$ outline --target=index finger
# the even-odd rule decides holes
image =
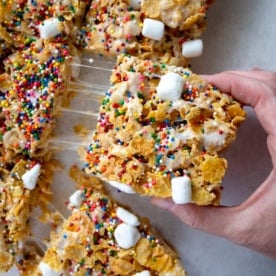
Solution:
[[[242,75],[237,72],[233,71],[230,71],[212,75],[206,75],[202,76],[205,80],[211,83],[217,87],[222,91],[226,93],[230,93],[235,98],[244,104],[254,107],[256,106],[263,96],[261,91],[264,89],[264,84],[258,79],[253,78],[246,75]]]
[[[271,84],[271,79],[269,82],[264,80],[264,78],[256,78],[256,72],[252,71],[253,74],[249,72],[241,74],[239,71],[230,71],[212,75],[206,76],[202,76],[205,80],[211,83],[217,87],[222,91],[231,94],[235,98],[244,104],[253,107],[260,122],[268,134],[272,134],[276,135],[276,99],[275,86]],[[275,82],[276,84],[276,77]]]

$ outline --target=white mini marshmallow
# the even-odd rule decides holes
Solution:
[[[121,223],[121,224],[117,226],[114,232],[114,236],[119,246],[124,249],[128,249],[136,245],[137,241],[141,238],[141,235],[137,228],[126,224],[125,223]]]
[[[189,177],[185,176],[180,176],[182,177],[178,177],[172,178],[171,182],[172,190],[172,198],[175,204],[183,204],[191,202],[192,191],[191,190],[191,181]]]
[[[121,207],[117,207],[116,212],[117,217],[123,221],[125,223],[131,226],[139,226],[140,224],[139,219],[133,214],[127,210]]]
[[[180,99],[183,91],[183,87],[185,83],[184,79],[179,75],[176,73],[170,72],[162,76],[156,89],[157,91],[157,95],[160,99],[164,100],[175,101]]]
[[[146,270],[145,270],[141,272],[139,272],[134,274],[134,276],[151,276],[151,275],[150,271]]]
[[[197,39],[195,40],[187,41],[182,44],[182,55],[187,58],[189,58],[198,57],[202,55],[203,49],[203,42],[201,39]]]
[[[40,34],[40,38],[44,39],[48,39],[53,37],[60,33],[60,28],[59,30],[60,21],[57,19],[59,18],[51,18],[44,20],[38,27]]]
[[[24,187],[30,190],[33,190],[35,188],[38,178],[40,174],[41,166],[40,164],[37,164],[34,166],[29,170],[25,172],[26,173],[22,175],[22,179],[23,181]]]
[[[79,208],[82,202],[82,191],[80,190],[75,191],[72,195],[71,195],[69,199],[70,205],[75,207],[78,208]]]
[[[136,193],[131,186],[128,185],[117,181],[109,181],[109,184],[114,187],[121,191],[123,191],[123,192],[131,194]]]
[[[62,272],[58,272],[51,268],[48,264],[44,262],[40,262],[38,267],[40,271],[42,274],[42,276],[60,276]]]
[[[135,10],[139,10],[141,7],[141,0],[128,0],[129,4],[129,6]]]
[[[164,31],[165,27],[163,22],[156,20],[148,18],[146,18],[143,23],[142,34],[144,36],[158,41],[161,40],[164,34]]]

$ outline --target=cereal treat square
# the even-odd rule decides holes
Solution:
[[[83,182],[77,191],[70,197],[69,205],[73,210],[72,214],[64,223],[57,233],[53,233],[48,248],[37,269],[36,275],[131,275],[142,275],[147,276],[151,275],[184,276],[186,274],[177,255],[152,228],[148,219],[139,217],[134,214],[127,208],[121,206],[112,200],[108,194],[104,191],[101,182],[74,169],[72,170],[78,182]]]
[[[227,167],[227,161],[217,155],[223,150],[235,139],[238,126],[245,118],[245,113],[240,104],[228,94],[222,93],[215,87],[207,83],[188,69],[164,64],[127,55],[120,55],[117,60],[117,64],[111,76],[111,86],[101,104],[97,127],[93,134],[91,143],[85,154],[84,158],[87,172],[95,174],[119,189],[126,192],[165,198],[172,197],[175,203],[182,203],[193,202],[200,205],[219,204],[220,194],[220,186]]]
[[[33,1],[29,0],[10,0],[8,1],[1,1],[0,6],[0,37],[4,42],[12,47],[19,49],[23,47],[27,47],[37,38],[48,39],[64,40],[68,38],[74,43],[75,40],[82,22],[87,5],[91,2],[88,0],[52,0],[48,1],[40,0]]]
[[[200,55],[202,50],[202,41],[197,41],[191,45],[189,42],[199,37],[205,29],[206,21],[206,12],[209,6],[210,2],[205,0],[189,1],[178,1],[174,0],[168,1],[148,1],[144,0],[140,1],[118,0],[107,1],[107,0],[92,1],[90,9],[86,16],[86,20],[80,34],[80,39],[84,49],[97,54],[112,57],[116,56],[120,53],[125,53],[137,56],[144,59],[147,58],[155,59],[168,64],[181,65],[187,65],[189,57]]]
[[[39,160],[26,160],[18,158],[8,163],[3,160],[0,154],[1,161],[0,174],[0,218],[1,222],[0,227],[0,271],[7,271],[14,265],[22,266],[24,262],[23,245],[26,239],[30,236],[31,230],[29,226],[29,221],[31,212],[34,207],[42,206],[48,202],[50,193],[49,188],[53,173],[53,164]]]
[[[69,64],[71,61],[71,55],[77,56],[76,48],[60,43],[43,42],[42,40],[38,40],[30,46],[32,47],[14,53],[5,59],[5,72],[0,75],[0,103],[1,119],[4,125],[0,128],[1,136],[1,141],[5,149],[7,159],[19,153],[32,157],[40,155],[45,152],[45,144],[51,133],[60,107],[67,99],[69,93],[67,88],[75,73]]]

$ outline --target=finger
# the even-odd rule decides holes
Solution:
[[[269,152],[270,153],[273,166],[273,169],[274,167],[276,171],[276,135],[269,135],[267,139],[267,143]]]
[[[198,206],[194,204],[190,204],[178,205],[174,204],[171,200],[167,199],[161,199],[153,198],[152,201],[153,204],[163,209],[167,210],[179,218],[183,222],[192,228],[196,229],[212,234],[224,237],[234,240],[236,238],[232,235],[237,231],[233,231],[231,226],[234,225],[235,217],[235,213],[233,208],[226,207]]]
[[[231,73],[242,76],[257,80],[259,80],[269,82],[276,84],[276,72],[270,71],[266,71],[261,69],[261,68],[256,67],[249,71],[246,71],[238,70],[225,72],[222,74],[227,73]],[[208,80],[214,78],[212,77],[219,74],[214,74],[216,75],[202,75],[203,78]]]
[[[254,68],[250,71],[231,71],[234,73],[238,75],[261,81],[263,81],[270,85],[273,89],[276,89],[276,72],[269,71],[265,71],[259,68]]]
[[[253,80],[248,77],[240,75],[237,72],[230,72],[225,72],[213,75],[202,75],[203,78],[217,87],[222,91],[228,93],[232,94],[235,98],[245,104],[250,106],[255,107],[260,100],[261,94],[257,88],[263,85],[257,80]]]
[[[276,117],[276,100],[275,93],[272,87],[266,82],[259,79],[252,78],[244,75],[239,72],[241,71],[233,72],[225,72],[213,75],[203,76],[204,79],[219,88],[221,91],[230,93],[235,98],[241,102],[254,108],[260,122],[268,134],[276,135],[276,120],[273,119]],[[256,74],[256,72],[251,72],[252,74]],[[272,83],[276,83],[276,79]]]

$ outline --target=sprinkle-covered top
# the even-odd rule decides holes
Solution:
[[[38,41],[29,48],[25,50],[16,52],[5,60],[5,65],[6,73],[1,76],[0,91],[0,106],[3,119],[5,122],[5,129],[2,128],[2,134],[1,138],[6,150],[10,150],[16,153],[20,152],[29,156],[35,156],[44,145],[43,145],[50,134],[54,124],[58,109],[62,102],[63,97],[66,97],[66,90],[71,74],[71,70],[70,66],[66,66],[72,53],[71,48],[67,45],[55,43],[44,43]]]
[[[199,37],[205,28],[205,23],[206,12],[208,5],[206,0],[196,1],[192,0],[188,1],[160,1],[136,1],[114,0],[110,1],[104,0],[92,1],[91,6],[86,16],[86,20],[81,30],[79,38],[85,50],[113,57],[121,53],[126,53],[144,58],[148,58],[155,59],[168,64],[182,65],[183,66],[188,64],[188,60],[182,56],[182,46],[183,42]]]
[[[228,95],[223,93],[194,74],[190,70],[125,55],[121,55],[118,59],[116,67],[111,77],[111,86],[102,102],[97,127],[85,157],[88,172],[91,172],[113,183],[116,181],[129,186],[138,193],[162,197],[172,196],[171,179],[178,177],[186,176],[190,178],[192,195],[191,200],[199,204],[216,204],[219,199],[219,187],[226,169],[226,161],[217,154],[227,147],[235,138],[237,127],[244,118],[245,114],[240,104]]]
[[[40,27],[44,25],[44,22],[50,19],[50,18],[55,19],[59,22],[59,30],[51,37],[46,37],[58,41],[64,41],[68,38],[74,38],[70,41],[74,41],[78,31],[78,29],[82,22],[86,6],[91,1],[85,0],[78,1],[76,0],[64,0],[60,1],[50,0],[46,1],[42,0],[6,0],[0,2],[0,38],[7,44],[18,49],[29,47],[34,40],[41,38]]]
[[[93,183],[90,182],[90,185],[84,186],[78,190],[81,199],[81,203],[77,208],[70,201],[69,205],[73,209],[73,213],[65,222],[58,233],[53,235],[50,245],[38,267],[38,271],[44,275],[58,275],[61,273],[73,275],[135,275],[139,272],[148,271],[149,275],[159,275],[184,276],[185,273],[175,253],[152,230],[147,219],[139,218],[129,211],[111,200],[111,199],[104,191],[93,188]]]

